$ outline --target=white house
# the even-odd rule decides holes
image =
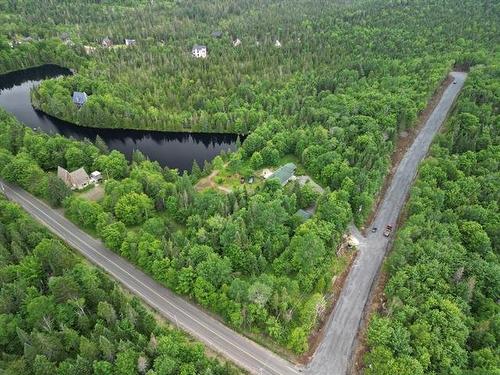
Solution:
[[[135,46],[136,44],[136,40],[134,39],[125,39],[125,45],[128,46]]]
[[[192,55],[196,58],[206,58],[207,56],[207,47],[204,45],[194,45],[192,49]]]
[[[282,45],[278,39],[276,39],[274,46],[278,48],[280,48]]]
[[[241,45],[241,40],[239,38],[235,38],[237,39],[233,40],[233,42],[232,42],[234,47],[236,47],[240,45]]]

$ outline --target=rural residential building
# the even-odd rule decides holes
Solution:
[[[86,102],[88,98],[88,95],[84,92],[80,92],[74,91],[72,97],[73,103],[79,107],[83,106]]]
[[[212,37],[217,38],[221,38],[223,34],[222,31],[215,31],[213,32],[212,33]]]
[[[296,169],[296,165],[293,163],[287,163],[278,169],[267,178],[270,179],[278,179],[280,182],[282,186],[286,185],[289,181],[294,175]]]
[[[135,46],[136,44],[136,40],[134,39],[125,39],[125,45],[128,46]]]
[[[276,39],[274,46],[278,48],[280,48],[282,45],[278,39]]]
[[[240,45],[241,45],[241,40],[239,38],[235,38],[237,39],[233,40],[233,46],[236,47]]]
[[[113,46],[113,44],[112,40],[108,37],[107,37],[103,39],[101,44],[103,45],[101,46],[108,48]]]
[[[58,166],[57,175],[70,189],[76,190],[81,189],[89,185],[90,181],[89,175],[88,175],[83,167],[76,170],[72,172],[68,172],[67,170],[63,168]]]
[[[197,58],[206,58],[207,56],[207,47],[204,45],[194,45],[192,49],[192,55]]]

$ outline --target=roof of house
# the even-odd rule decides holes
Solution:
[[[198,45],[194,45],[192,49],[195,50],[204,49],[208,48],[204,45],[200,45],[196,44]]]
[[[71,186],[72,185],[70,173],[65,169],[59,166],[58,165],[57,171],[57,175],[67,186]]]
[[[296,165],[293,163],[288,163],[277,169],[271,176],[270,174],[269,179],[275,178],[279,180],[282,185],[285,185],[292,176],[293,176],[296,169]]]
[[[70,173],[72,183],[76,186],[78,186],[88,182],[89,180],[89,176],[83,167],[80,168]]]
[[[108,37],[104,38],[102,41],[102,45],[109,45],[109,46],[113,44],[112,40]]]
[[[125,39],[125,44],[127,45],[131,44],[135,44],[136,42],[136,40],[134,39]]]
[[[76,92],[73,92],[72,100],[73,98],[73,103],[77,104],[82,105],[86,102],[88,97],[86,93],[84,92],[79,92],[75,91]]]
[[[300,186],[303,186],[307,184],[315,191],[320,194],[324,193],[324,189],[310,178],[309,176],[305,175],[303,176],[297,176],[296,180],[299,182]]]
[[[312,215],[312,213],[302,209],[299,209],[295,214],[302,218],[304,220],[305,220],[309,219]]]
[[[64,181],[65,184],[69,187],[73,187],[80,186],[84,184],[89,182],[89,177],[84,168],[82,167],[70,173],[64,168],[58,166],[57,172],[57,176]]]

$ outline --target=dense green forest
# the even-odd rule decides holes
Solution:
[[[196,191],[194,182],[220,164],[226,164],[236,167],[241,163],[238,152],[223,160],[220,156],[205,165],[203,170],[195,165],[192,175],[178,173],[148,160],[139,152],[135,153],[131,164],[117,151],[108,152],[101,143],[80,142],[37,132],[23,126],[5,112],[0,113],[0,176],[47,200],[55,206],[63,205],[67,216],[81,227],[101,237],[107,246],[138,265],[157,280],[178,293],[188,296],[203,306],[219,314],[233,327],[251,334],[265,336],[298,353],[308,350],[308,337],[327,305],[325,294],[331,290],[331,278],[346,268],[346,257],[336,257],[335,252],[344,229],[353,216],[344,192],[327,192],[319,198],[307,188],[292,183],[283,188],[277,180],[270,180],[259,186],[241,188],[227,194],[213,190]],[[88,170],[99,169],[106,177],[104,197],[98,202],[91,201],[71,192],[54,173],[58,165],[71,169],[82,166]],[[295,214],[298,208],[305,207],[318,198],[317,212],[313,219],[304,222]]]
[[[384,311],[372,318],[367,337],[370,351],[365,358],[367,374],[498,374],[500,370],[500,308],[498,303],[500,290],[500,167],[500,119],[499,114],[500,92],[500,65],[473,68],[461,96],[455,113],[448,123],[446,132],[438,137],[430,155],[420,168],[419,176],[408,203],[406,223],[398,233],[394,250],[387,262],[388,281],[385,290],[387,301]]]
[[[358,224],[368,215],[388,169],[390,157],[399,133],[412,126],[434,92],[454,64],[464,66],[484,62],[489,53],[498,47],[499,3],[494,1],[378,1],[330,2],[315,0],[257,2],[242,0],[210,2],[198,0],[183,2],[80,2],[45,0],[43,8],[30,1],[5,2],[3,16],[10,22],[0,23],[0,34],[5,39],[0,70],[11,70],[17,60],[31,61],[21,48],[49,50],[36,41],[57,44],[68,53],[57,53],[57,58],[46,57],[39,62],[59,62],[63,58],[67,59],[66,65],[77,69],[75,76],[46,81],[33,94],[33,103],[48,113],[81,124],[100,127],[251,133],[243,143],[242,160],[263,161],[255,166],[276,166],[284,155],[294,154],[315,180],[334,191],[342,189]],[[132,48],[102,48],[99,43],[106,35],[121,45],[124,38],[135,38],[138,44]],[[202,61],[191,56],[191,45],[204,42],[209,48],[209,57]],[[74,89],[91,94],[87,103],[79,110],[70,99]],[[30,35],[35,41],[7,48],[7,41]],[[67,32],[75,46],[66,46],[59,38]],[[91,55],[84,54],[83,45],[97,47]],[[235,35],[243,43],[236,48],[230,42]],[[211,37],[215,29],[224,32],[221,38]],[[274,38],[281,40],[282,48],[273,47]]]
[[[332,278],[344,270],[348,259],[334,255],[348,222],[364,223],[387,172],[397,136],[412,126],[453,65],[463,68],[487,62],[498,46],[499,2],[486,0],[350,1],[295,0],[255,1],[244,0],[204,1],[126,1],[0,0],[0,72],[43,63],[59,63],[77,70],[73,76],[46,81],[32,93],[33,103],[44,111],[77,124],[98,127],[210,132],[250,133],[236,153],[221,156],[201,167],[195,164],[191,174],[183,174],[149,161],[137,151],[130,164],[121,153],[107,150],[101,141],[76,142],[57,136],[47,136],[24,128],[9,116],[0,111],[0,175],[58,206],[63,205],[67,216],[177,293],[185,295],[224,318],[233,328],[271,340],[300,354],[308,349],[308,338],[331,299]],[[290,157],[327,190],[319,197],[293,183],[284,188],[272,181],[250,188],[245,185],[226,194],[213,190],[197,191],[195,185],[199,178],[224,167],[246,176],[263,167],[276,167]],[[104,198],[95,203],[70,192],[53,174],[57,167],[99,169],[106,178]],[[294,213],[317,201],[317,210],[312,219],[304,222]],[[89,100],[79,109],[71,103],[71,95],[74,90],[90,93]],[[207,44],[208,59],[195,59],[190,55],[193,44]],[[137,39],[137,46],[124,48],[123,38]],[[109,36],[116,45],[105,49],[100,42]],[[234,48],[231,39],[238,37],[243,43]],[[221,39],[211,36],[216,29],[222,31]],[[273,45],[278,38],[282,48]]]
[[[499,2],[482,0],[357,1],[285,0],[270,1],[230,0],[211,2],[200,0],[182,1],[80,1],[46,0],[40,1],[19,0],[1,2],[0,70],[10,70],[38,62],[61,62],[79,71],[74,77],[45,82],[35,94],[35,103],[46,112],[82,125],[100,127],[209,132],[249,133],[263,122],[275,119],[294,129],[322,124],[326,129],[351,127],[342,117],[354,114],[372,117],[383,133],[392,134],[396,128],[410,124],[453,62],[468,63],[483,59],[486,47],[494,45],[498,26]],[[91,93],[88,103],[79,110],[70,102],[73,90]],[[193,44],[205,44],[208,48],[208,59],[195,59],[190,55]],[[135,38],[138,44],[132,48],[122,48],[125,38]],[[101,41],[109,36],[116,44],[111,48],[101,48]],[[238,37],[243,43],[234,48],[231,39]],[[223,31],[222,38],[212,38],[212,31]],[[84,45],[98,48],[87,56]],[[283,45],[280,49],[273,46],[276,39]],[[72,41],[59,40],[63,34]],[[26,43],[24,36],[34,39]]]
[[[84,262],[31,218],[18,206],[0,196],[0,373],[7,375],[73,375],[92,374],[101,375],[120,374],[124,375],[141,374],[155,375],[174,374],[186,375],[191,374],[221,375],[238,373],[235,369],[206,357],[202,344],[190,342],[184,334],[157,322],[152,314],[143,307],[138,299],[129,297],[117,285],[101,272]]]

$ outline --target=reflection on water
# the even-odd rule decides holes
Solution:
[[[132,151],[138,149],[152,160],[158,161],[161,165],[182,170],[191,168],[194,159],[202,166],[205,160],[211,160],[223,150],[234,150],[236,136],[225,134],[206,134],[172,133],[119,129],[100,129],[81,127],[52,117],[38,111],[33,108],[30,101],[30,90],[44,79],[71,74],[70,70],[53,65],[45,65],[40,67],[23,70],[3,75],[0,75],[0,106],[12,114],[20,121],[32,128],[36,128],[51,134],[60,134],[66,137],[72,137],[79,140],[86,138],[93,141],[98,134],[106,143],[110,149],[115,149],[122,152],[130,158]]]

